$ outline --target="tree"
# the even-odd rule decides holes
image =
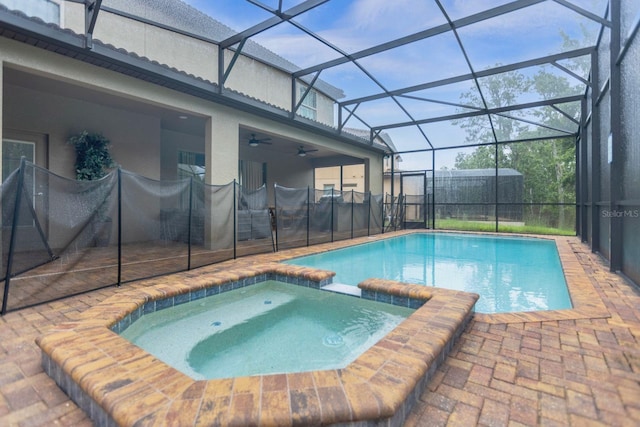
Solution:
[[[502,141],[530,140],[550,135],[549,131],[563,129],[567,122],[567,117],[578,118],[580,106],[576,103],[561,106],[536,108],[532,112],[533,118],[543,126],[532,128],[526,123],[516,120],[524,117],[524,112],[513,112],[508,115],[491,115],[495,134],[491,129],[487,120],[483,116],[465,118],[455,122],[467,131],[466,141],[471,144],[493,144],[479,146],[471,153],[458,153],[455,164],[457,169],[496,168],[496,154],[498,167],[515,169],[524,175],[523,203],[576,203],[575,188],[575,141],[570,137],[504,144],[494,144]],[[488,77],[479,81],[487,108],[514,105],[521,95],[534,90],[543,100],[583,93],[583,84],[573,85],[567,75],[556,75],[544,67],[531,77],[515,71]],[[565,209],[555,206],[545,206],[537,210],[538,217],[548,216],[553,225],[562,226],[565,222]],[[566,61],[561,65],[581,76],[588,76],[590,61],[587,56]],[[585,40],[594,39],[583,25],[581,39],[573,39],[561,31],[564,50],[574,50],[583,46]],[[461,102],[480,108],[485,107],[478,90],[474,89],[460,96]],[[530,205],[530,214],[535,213],[534,205]]]
[[[478,108],[485,108],[484,101],[487,108],[498,108],[515,104],[519,96],[528,92],[531,86],[531,81],[518,72],[513,71],[483,78],[479,81],[482,88],[483,97],[478,93],[477,89],[461,94],[461,103]],[[466,141],[474,144],[495,142],[494,131],[498,140],[510,140],[524,130],[526,126],[505,116],[493,115],[493,129],[485,116],[476,116],[454,121],[453,125],[458,125],[467,131]]]
[[[562,226],[565,222],[563,207],[546,206],[541,208],[534,203],[575,203],[575,142],[570,138],[478,146],[472,153],[457,153],[455,164],[456,169],[496,168],[496,155],[498,167],[515,169],[524,175],[523,194],[523,202],[529,204],[529,218],[536,217],[541,222],[550,223],[555,226]],[[458,120],[458,124],[467,131],[466,142],[471,143],[492,143],[504,141],[513,141],[543,137],[550,128],[561,129],[566,122],[565,114],[573,117],[577,116],[576,105],[563,106],[563,113],[548,107],[536,109],[532,114],[544,126],[532,129],[527,122],[517,120],[525,115],[521,112],[492,116],[494,132],[485,117],[479,116]],[[480,80],[483,96],[489,108],[512,105],[525,93],[530,90],[537,92],[542,98],[549,99],[569,93],[575,90],[566,78],[555,75],[543,69],[532,77],[527,77],[516,71]],[[476,105],[481,99],[477,89],[461,95],[461,101]]]

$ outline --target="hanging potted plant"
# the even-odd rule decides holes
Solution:
[[[76,179],[86,181],[100,179],[107,175],[110,170],[116,166],[110,152],[110,141],[100,133],[90,133],[84,129],[80,134],[69,137],[67,142],[75,147],[76,158],[75,165]],[[96,246],[106,246],[110,239],[112,219],[100,209],[94,216],[94,220],[92,223]]]
[[[72,136],[68,139],[68,143],[74,146],[76,153],[75,172],[76,170],[76,179],[81,180],[96,180],[105,176],[116,165],[110,153],[110,141],[101,134],[90,133],[85,130],[79,134]]]

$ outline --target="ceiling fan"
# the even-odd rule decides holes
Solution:
[[[258,145],[263,144],[271,145],[270,140],[272,139],[267,137],[263,138],[256,138],[256,135],[252,133],[251,136],[248,141],[249,146],[253,147],[257,147]]]
[[[298,148],[297,155],[300,157],[305,157],[307,154],[308,153],[319,151],[320,150],[314,149],[306,149],[306,151],[302,145]]]

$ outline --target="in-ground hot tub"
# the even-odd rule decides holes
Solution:
[[[79,321],[62,324],[36,341],[43,351],[43,368],[99,426],[149,424],[160,422],[178,425],[195,424],[274,425],[305,424],[401,425],[408,412],[472,315],[477,295],[456,291],[408,285],[382,280],[369,280],[360,284],[361,298],[394,303],[406,307],[418,307],[408,318],[344,368],[202,380],[193,379],[118,335],[146,312],[270,280],[320,289],[330,283],[333,273],[306,268],[276,264],[267,264],[242,270],[211,273],[207,268],[139,283],[83,313]]]
[[[413,313],[414,309],[276,281],[265,281],[220,294],[200,299],[145,315],[131,324],[120,335],[172,366],[195,379],[211,379],[344,368]],[[415,305],[421,305],[423,301],[416,301]]]

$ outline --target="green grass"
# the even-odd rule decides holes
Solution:
[[[499,224],[498,232],[531,234],[552,235],[556,235],[575,236],[575,230],[571,229],[566,229],[537,225],[526,225],[522,226],[507,224]],[[495,232],[495,223],[485,223],[452,219],[436,219],[436,229],[472,231]]]

